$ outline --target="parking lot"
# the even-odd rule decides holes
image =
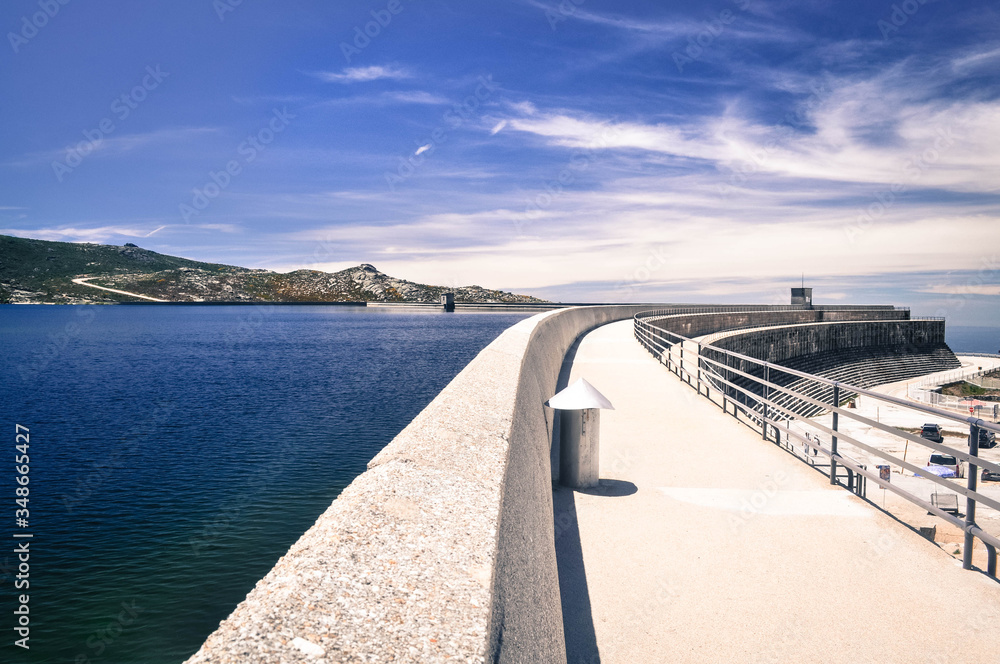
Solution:
[[[943,444],[959,450],[968,450],[969,427],[967,423],[929,415],[916,410],[887,404],[870,397],[859,397],[856,401],[856,412],[860,415],[917,435],[925,423],[937,423],[943,428]],[[866,497],[913,527],[936,526],[935,540],[949,553],[960,556],[963,535],[960,530],[891,492],[869,482]],[[933,450],[848,418],[841,417],[838,426],[840,431],[886,453],[918,466],[926,466]],[[930,503],[933,492],[948,492],[942,486],[891,463],[891,483]],[[886,461],[841,439],[838,445],[839,452],[861,463],[874,472],[876,465]],[[814,423],[829,427],[832,423],[832,414],[792,423],[793,430],[818,436],[824,447],[829,447],[830,436],[810,424]],[[1000,537],[1000,512],[980,505],[977,510],[977,521],[981,529]],[[927,379],[922,378],[881,386],[871,390],[899,398],[906,398],[908,384]],[[1000,359],[958,356],[965,366],[1000,366]],[[978,491],[1000,501],[1000,482],[979,482]],[[1000,464],[1000,445],[980,451],[980,458]],[[985,564],[985,551],[980,552],[981,544],[977,542],[976,564]],[[945,480],[965,488],[967,478]],[[966,498],[959,496],[960,515],[964,516]],[[800,456],[808,456],[802,445],[798,443],[796,451]],[[826,457],[816,457],[816,463],[828,464]],[[964,415],[956,412],[955,417],[960,418]]]

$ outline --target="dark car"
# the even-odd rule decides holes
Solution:
[[[924,424],[920,434],[921,437],[938,443],[943,443],[943,439],[942,428],[937,424]]]
[[[981,480],[985,482],[987,481],[1000,482],[1000,472],[995,471],[985,468],[984,468],[981,476]]]
[[[979,449],[988,449],[996,446],[996,437],[994,432],[980,428],[979,431]]]

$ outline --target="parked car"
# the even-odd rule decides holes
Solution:
[[[954,472],[956,477],[960,478],[964,478],[964,463],[951,455],[936,453],[932,453],[926,466],[941,466],[949,469]]]
[[[981,481],[989,481],[1000,482],[1000,472],[995,471],[985,468],[982,470]]]
[[[933,423],[924,424],[921,431],[920,436],[931,441],[939,443],[943,443],[943,434],[941,426]]]
[[[996,446],[996,438],[994,432],[980,428],[979,431],[979,449],[988,449]]]

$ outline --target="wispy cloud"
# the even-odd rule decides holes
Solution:
[[[368,82],[383,79],[399,80],[411,78],[412,74],[408,70],[392,65],[375,65],[364,67],[348,67],[339,72],[322,71],[309,73],[313,76],[325,82],[332,83],[347,83]]]
[[[97,225],[90,227],[64,226],[50,228],[28,229],[10,228],[0,229],[0,234],[53,241],[107,243],[119,238],[142,238],[151,236],[165,230],[178,229],[187,232],[193,230],[205,230],[228,233],[240,232],[241,228],[238,224],[161,224],[154,228],[145,227],[138,225]]]
[[[326,99],[315,105],[326,107],[374,106],[409,105],[447,105],[455,102],[446,97],[438,94],[420,90],[410,90],[406,91],[386,91],[375,94],[362,94]]]
[[[690,119],[673,124],[620,121],[567,111],[539,111],[509,120],[511,129],[541,137],[557,147],[641,150],[678,158],[703,160],[721,170],[734,171],[749,164],[754,172],[793,178],[892,185],[904,181],[909,189],[934,187],[963,192],[998,192],[1000,185],[994,174],[1000,170],[1000,100],[958,101],[937,98],[926,84],[922,89],[900,71],[891,76],[885,74],[828,81],[825,90],[810,99],[798,117],[816,130],[808,134],[789,124],[767,125],[758,123],[740,101],[734,100],[721,115]]]
[[[441,95],[419,90],[414,90],[410,91],[398,91],[385,93],[384,98],[402,103],[435,105],[448,104],[450,100]]]
[[[181,144],[219,130],[213,127],[179,127],[158,129],[146,132],[108,136],[89,143],[88,159],[94,156],[116,156],[126,154],[143,148],[159,146],[166,144]],[[15,167],[32,167],[42,164],[48,164],[56,160],[64,159],[66,155],[66,148],[61,148],[30,153],[3,163],[5,165]]]
[[[948,285],[942,284],[916,289],[916,292],[937,294],[956,295],[1000,296],[1000,284],[991,285],[984,284]]]

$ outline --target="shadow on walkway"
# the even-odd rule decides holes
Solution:
[[[580,538],[575,498],[576,493],[612,498],[631,495],[637,492],[637,487],[631,482],[603,478],[597,487],[578,491],[558,485],[553,486],[554,534],[568,664],[599,664],[601,660],[597,644]],[[557,392],[567,387],[571,368],[581,341],[582,335],[567,352],[557,382]],[[554,420],[551,459],[554,468],[558,468],[560,461],[558,440],[560,436],[559,417]]]
[[[553,493],[556,550],[559,582],[568,664],[599,664],[600,659],[593,622],[590,599],[580,541],[574,491],[565,487],[556,487]]]

